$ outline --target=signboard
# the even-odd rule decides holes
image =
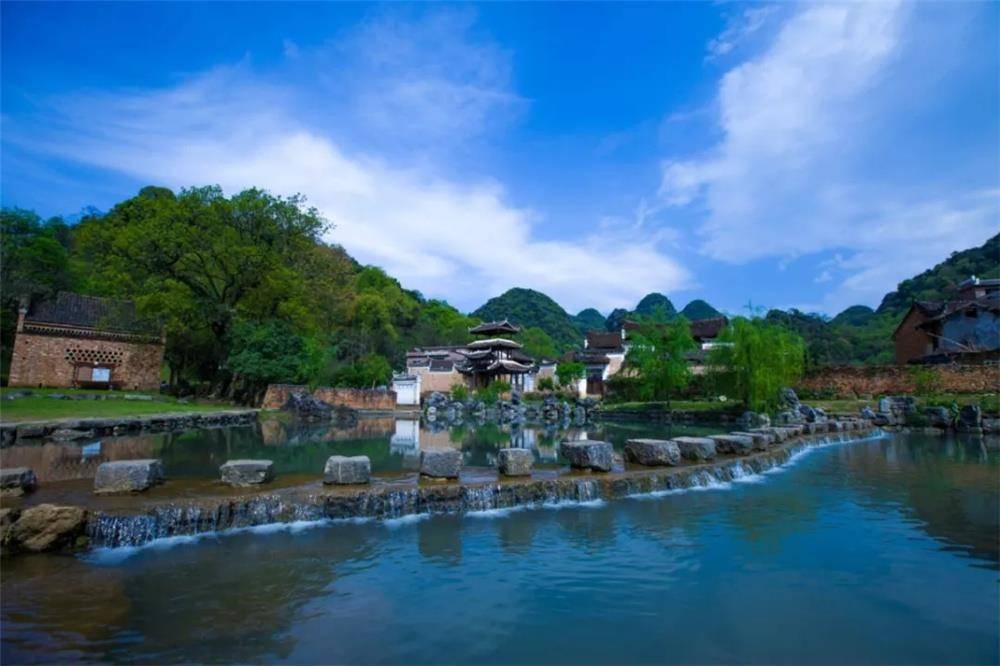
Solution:
[[[110,368],[105,368],[95,367],[92,371],[91,381],[98,382],[110,382],[111,370]]]

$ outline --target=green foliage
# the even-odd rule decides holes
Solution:
[[[515,324],[526,328],[537,327],[546,333],[554,342],[558,352],[580,346],[580,336],[573,319],[553,300],[544,294],[530,289],[520,288],[513,288],[501,295],[493,298],[472,313],[476,317],[485,321],[507,319]]]
[[[721,313],[705,301],[700,299],[695,299],[687,304],[680,313],[682,315],[690,321],[694,321],[721,316]]]
[[[719,345],[710,350],[709,364],[719,390],[724,394],[738,398],[747,408],[760,411],[772,409],[778,405],[780,388],[791,384],[802,375],[804,363],[805,347],[802,338],[798,334],[768,320],[736,317],[718,338]]]
[[[269,320],[264,322],[238,321],[232,327],[230,335],[230,348],[226,366],[238,379],[242,380],[253,390],[259,392],[269,383],[304,383],[316,376],[321,366],[321,353],[314,340],[298,335],[288,323],[278,320]]]
[[[625,359],[625,369],[634,372],[635,380],[634,388],[640,400],[670,400],[676,393],[687,385],[691,376],[685,353],[696,348],[696,344],[691,334],[689,321],[682,317],[676,318],[673,324],[647,324],[630,334],[631,344]]]
[[[556,387],[555,388],[555,383],[552,377],[542,377],[536,382],[537,390],[542,391],[554,391]]]
[[[574,361],[560,362],[556,367],[556,375],[561,386],[566,387],[570,387],[585,376],[586,368],[583,363]]]
[[[556,343],[552,339],[545,331],[537,327],[530,327],[523,330],[520,336],[520,342],[523,346],[524,353],[537,359],[543,358],[552,359],[556,358],[559,354]]]
[[[497,403],[501,395],[511,390],[510,384],[504,381],[493,381],[487,386],[480,389],[477,393],[478,398],[488,405],[492,405]]]
[[[460,402],[466,400],[469,394],[468,388],[462,384],[454,384],[451,388],[450,393],[452,400]]]
[[[657,322],[661,323],[668,322],[676,318],[677,314],[676,310],[669,298],[660,293],[650,293],[640,300],[632,314],[635,319],[648,322]]]
[[[373,388],[377,386],[386,385],[391,379],[392,369],[385,357],[375,354],[366,354],[358,359],[337,369],[331,377],[330,383],[334,386],[360,388]]]
[[[886,295],[877,310],[877,314],[890,313],[900,318],[915,300],[946,300],[958,284],[974,275],[982,277],[988,276],[997,270],[1000,253],[1000,234],[996,234],[980,247],[953,253],[948,259],[910,279],[905,280],[898,285],[896,290]]]
[[[767,313],[766,320],[798,333],[806,342],[808,366],[855,364],[860,363],[878,364],[891,363],[893,359],[892,331],[898,323],[892,315],[879,315],[866,318],[857,310],[850,308],[830,321],[817,314],[809,314],[793,309],[789,311],[773,310]],[[866,321],[859,326],[853,321]]]
[[[579,312],[573,319],[575,325],[581,336],[585,336],[587,332],[592,331],[605,330],[606,318],[599,311],[593,308],[588,308]]]
[[[931,396],[939,392],[941,384],[940,377],[934,368],[919,366],[911,366],[907,368],[907,372],[914,384],[915,389],[914,393],[919,396]]]

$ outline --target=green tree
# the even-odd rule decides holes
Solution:
[[[717,386],[725,393],[740,399],[747,408],[761,411],[775,408],[779,401],[780,389],[791,384],[802,375],[804,364],[805,348],[802,338],[797,334],[781,326],[759,318],[752,319],[738,317],[733,319],[717,340],[717,345],[710,352],[709,365]]]
[[[666,400],[669,406],[671,398],[689,383],[691,375],[685,353],[696,348],[696,344],[691,334],[689,322],[682,316],[670,324],[647,324],[630,334],[631,343],[625,359],[625,370],[635,371],[636,385],[640,398],[644,400]]]
[[[249,402],[256,402],[269,383],[307,383],[316,376],[321,365],[321,351],[315,341],[296,333],[288,323],[277,320],[269,320],[264,322],[238,321],[231,327],[231,345],[226,364],[243,390],[249,393]]]
[[[520,342],[523,346],[523,351],[528,355],[536,359],[546,358],[551,359],[555,358],[558,354],[556,343],[552,339],[545,331],[537,327],[528,327],[521,332],[520,337]]]
[[[568,362],[559,362],[556,368],[556,375],[561,386],[566,387],[574,387],[576,382],[584,377],[587,369],[583,363],[574,361]]]
[[[380,385],[386,385],[391,379],[392,369],[385,357],[375,354],[366,354],[350,364],[342,366],[332,375],[331,382],[334,386],[361,388],[373,388]]]

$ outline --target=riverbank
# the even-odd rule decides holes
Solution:
[[[723,454],[709,463],[684,462],[674,467],[645,467],[619,461],[610,473],[593,473],[562,469],[537,470],[528,478],[498,477],[495,468],[463,468],[460,479],[453,482],[428,481],[415,474],[374,479],[370,486],[322,486],[318,475],[296,485],[250,492],[230,489],[217,484],[203,483],[198,494],[166,499],[143,495],[100,497],[84,491],[73,504],[56,506],[32,495],[5,503],[3,514],[5,550],[76,550],[97,547],[141,546],[156,539],[193,536],[262,525],[345,519],[388,519],[420,514],[502,510],[564,502],[584,502],[724,483],[780,466],[800,451],[815,445],[855,441],[880,433],[861,420],[806,424],[795,428],[792,437],[747,455]]]
[[[165,414],[185,414],[227,411],[234,409],[234,404],[214,401],[178,399],[171,396],[155,393],[69,389],[26,389],[5,387],[0,389],[0,424],[7,424],[31,422],[46,422],[67,419],[132,417],[147,417]]]

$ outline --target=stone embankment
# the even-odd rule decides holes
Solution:
[[[598,402],[591,398],[578,398],[571,401],[552,395],[539,402],[525,402],[520,393],[514,391],[507,400],[501,399],[489,404],[473,395],[459,401],[439,392],[431,393],[423,402],[423,411],[426,422],[432,429],[436,423],[441,426],[460,425],[466,421],[510,423],[514,425],[528,423],[562,424],[565,428],[572,424],[579,425],[588,422]]]
[[[128,510],[102,510],[46,505],[0,511],[4,552],[31,552],[99,547],[138,546],[159,538],[216,532],[274,523],[364,518],[389,519],[413,514],[466,512],[543,505],[556,502],[610,499],[651,492],[720,484],[778,467],[799,451],[818,444],[850,441],[877,433],[868,422],[858,420],[838,421],[832,420],[779,428],[782,434],[762,438],[763,446],[755,446],[755,437],[742,437],[751,449],[743,456],[713,450],[709,443],[719,440],[687,441],[686,453],[671,445],[643,459],[656,466],[621,464],[607,442],[563,443],[575,467],[587,469],[558,473],[532,473],[530,467],[507,467],[520,476],[508,475],[503,471],[492,481],[459,482],[460,452],[425,451],[421,470],[427,481],[412,483],[379,480],[368,485],[338,485],[344,482],[358,484],[369,480],[357,475],[344,460],[328,466],[326,483],[267,490],[240,496],[215,496],[178,501],[156,500],[135,496],[135,505]]]
[[[178,431],[194,428],[210,428],[249,424],[257,421],[258,410],[229,410],[225,411],[198,413],[184,413],[129,417],[66,419],[51,421],[27,422],[12,424],[0,424],[0,446],[5,447],[27,440],[51,439],[69,441],[103,436],[150,432]]]

